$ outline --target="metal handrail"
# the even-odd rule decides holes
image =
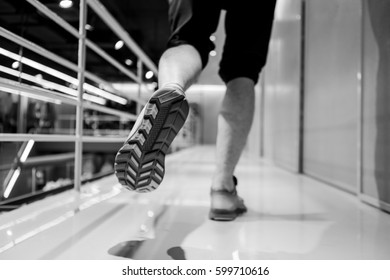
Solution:
[[[38,45],[7,30],[0,26],[0,36],[1,36],[30,50],[63,66],[78,73],[79,69],[75,63],[73,63]],[[106,60],[112,60],[119,65],[117,68],[122,71],[126,72],[126,75],[138,82],[141,80],[133,73],[121,65],[91,41],[87,40],[87,45],[97,53],[102,56],[106,56]],[[115,94],[123,96],[123,93],[115,89],[111,84],[92,73],[88,71],[85,71],[85,77],[99,84],[102,84]],[[144,101],[134,97],[128,98],[137,102],[145,103]]]
[[[123,120],[123,118],[118,116],[104,115],[89,115],[87,118],[92,121],[107,122],[113,122],[121,120]],[[62,114],[57,117],[56,116],[56,120],[61,121],[75,121],[76,118],[75,118],[74,114]],[[55,131],[59,131],[57,127],[55,130]],[[66,131],[70,131],[65,128]]]
[[[105,107],[101,105],[89,103],[84,103],[84,108],[89,109],[116,116],[121,117],[128,120],[136,120],[137,116],[133,114],[127,113],[113,109]]]
[[[60,153],[62,154],[47,155],[37,156],[28,158],[25,162],[21,163],[18,164],[23,165],[23,167],[35,167],[41,165],[46,165],[56,163],[61,163],[65,161],[67,161],[74,160],[75,154],[73,153]],[[9,163],[11,164],[0,165],[0,171],[7,170],[8,170],[13,167],[14,163]]]
[[[47,155],[31,157],[26,160],[23,164],[24,167],[33,167],[42,165],[46,165],[58,163],[62,163],[65,161],[69,161],[74,160],[76,154],[72,153],[60,153],[62,154]]]
[[[0,36],[31,50],[67,68],[77,72],[78,76],[77,79],[72,78],[71,83],[76,85],[78,94],[77,98],[71,96],[67,96],[54,91],[40,88],[21,83],[17,83],[11,80],[0,78],[0,89],[5,89],[9,92],[36,98],[55,100],[54,103],[62,102],[76,106],[76,127],[74,135],[44,134],[27,134],[19,133],[17,134],[5,133],[0,134],[0,142],[7,142],[12,141],[17,142],[33,140],[39,142],[75,142],[74,187],[79,191],[81,182],[82,147],[82,143],[94,143],[123,142],[125,137],[105,137],[83,136],[83,112],[84,108],[91,109],[109,114],[118,116],[124,119],[135,120],[135,115],[126,113],[87,102],[83,100],[84,88],[88,91],[92,85],[84,83],[85,77],[93,81],[104,85],[109,91],[101,91],[101,94],[106,93],[111,95],[110,91],[122,96],[124,94],[117,90],[109,83],[97,76],[85,70],[85,65],[86,51],[87,47],[96,53],[127,76],[138,83],[140,92],[142,81],[141,75],[143,62],[150,70],[157,74],[157,67],[141,49],[124,29],[98,0],[80,0],[79,29],[76,29],[44,5],[39,0],[26,0],[38,10],[78,39],[79,45],[77,65],[19,36],[0,27]],[[86,38],[86,17],[88,5],[95,11],[110,28],[135,54],[138,58],[137,67],[137,75],[127,69],[94,43]],[[137,102],[138,108],[146,103],[139,98],[127,98]],[[18,168],[13,175],[20,174],[20,168]],[[14,54],[15,59],[26,59]],[[99,93],[100,89],[94,88]]]
[[[20,142],[24,141],[33,140],[37,142],[75,142],[77,138],[76,137],[75,135],[70,135],[48,134],[30,134],[24,133],[26,134],[20,133],[17,134],[13,133],[3,133],[1,134],[0,135],[0,142]]]
[[[21,96],[25,93],[26,93],[37,96],[51,99],[55,101],[59,101],[67,104],[74,105],[78,105],[78,102],[76,98],[71,96],[63,95],[54,91],[49,90],[35,87],[26,84],[20,83],[4,78],[0,78],[0,89],[3,89],[5,91],[8,89],[15,92],[20,92]]]
[[[31,140],[38,142],[74,142],[77,138],[73,135],[49,134],[29,134],[25,133],[25,134],[4,133],[0,135],[0,142],[21,142]],[[82,136],[83,142],[88,143],[123,143],[126,139],[126,137],[118,136],[106,136],[102,137],[90,136]]]
[[[149,69],[156,73],[157,73],[157,67],[135,42],[131,37],[124,29],[107,10],[98,0],[87,0],[88,4],[125,43]],[[76,71],[81,71],[78,66],[33,43],[18,36],[0,27],[0,35],[6,38],[57,62],[62,65]],[[66,30],[76,38],[80,39],[80,35],[78,31],[54,12],[48,8],[38,0],[25,0],[53,21]],[[120,64],[95,44],[86,38],[85,39],[86,45],[121,71],[128,76],[139,83],[143,82],[139,77]],[[105,81],[93,74],[88,72],[83,69],[85,76],[97,82],[105,82]],[[135,98],[129,98],[141,103],[146,104],[143,100]],[[109,86],[114,92],[119,93],[113,87]]]
[[[40,46],[24,38],[9,31],[2,27],[0,27],[0,36],[1,36],[13,42],[45,57],[53,61],[55,61],[61,65],[66,67],[76,72],[80,71],[79,70],[76,64],[75,64]]]
[[[103,137],[87,136],[83,136],[83,142],[88,143],[123,143],[126,139],[126,137],[109,137],[105,136]]]
[[[4,78],[0,78],[0,89],[7,90],[7,89],[13,91],[18,92],[23,95],[24,93],[28,93],[30,95],[34,95],[48,99],[53,99],[53,101],[59,101],[68,104],[72,105],[76,105],[79,103],[75,97],[63,95],[53,91],[39,88],[30,86],[26,84],[20,83]],[[84,108],[90,109],[124,118],[130,120],[136,120],[136,115],[128,113],[105,107],[101,105],[84,102]]]

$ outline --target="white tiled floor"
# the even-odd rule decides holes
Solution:
[[[239,193],[244,199],[249,209],[248,213],[232,222],[217,222],[208,220],[210,178],[214,167],[214,147],[198,147],[173,154],[167,159],[165,180],[157,191],[149,194],[139,194],[126,191],[118,185],[114,175],[84,187],[82,194],[71,191],[50,198],[0,215],[0,259],[210,259],[390,259],[390,215],[358,201],[356,197],[309,178],[288,172],[260,161],[242,159],[236,173],[239,180]]]

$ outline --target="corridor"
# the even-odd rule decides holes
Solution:
[[[238,191],[248,206],[248,212],[232,222],[216,222],[208,219],[209,201],[209,189],[214,163],[214,146],[198,146],[172,154],[167,158],[165,179],[159,189],[151,193],[141,194],[127,191],[120,186],[113,175],[83,186],[81,193],[71,190],[25,206],[0,216],[0,259],[86,259],[90,260],[111,259],[166,259],[213,260],[246,259],[288,260],[299,259],[307,260],[330,259],[390,259],[390,216],[383,212],[358,200],[355,196],[311,178],[286,171],[262,160],[243,157],[236,171],[239,183]]]

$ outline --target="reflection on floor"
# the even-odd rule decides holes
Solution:
[[[127,191],[120,187],[113,176],[85,186],[81,194],[71,191],[0,215],[0,259],[205,259],[390,259],[390,215],[359,202],[356,197],[309,178],[285,171],[258,160],[242,159],[236,173],[239,180],[239,192],[248,206],[248,213],[232,222],[217,222],[208,220],[210,178],[214,167],[214,147],[197,147],[176,153],[167,159],[167,172],[163,183],[157,191],[147,194],[139,194]]]

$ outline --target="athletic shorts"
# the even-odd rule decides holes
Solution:
[[[225,25],[226,38],[225,39],[222,57],[220,63],[219,75],[225,83],[237,77],[247,77],[257,83],[260,71],[266,63],[269,41],[273,22],[276,0],[170,0],[169,15],[169,19],[172,33],[168,43],[168,47],[173,47],[185,44],[192,45],[199,52],[202,62],[203,69],[207,64],[209,53],[216,47],[209,37],[216,31],[220,15],[222,9],[226,10]]]

